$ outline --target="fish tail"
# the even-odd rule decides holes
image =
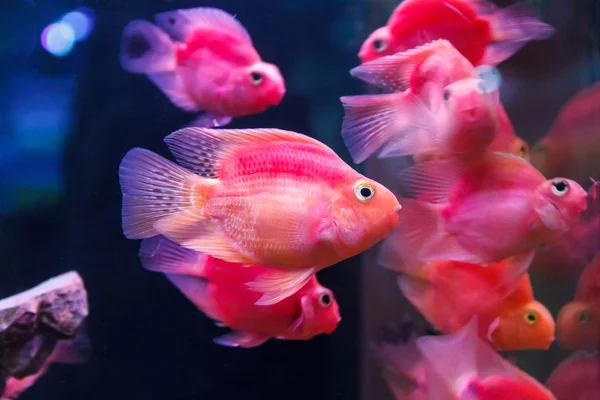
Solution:
[[[433,128],[435,118],[423,102],[416,96],[409,92],[399,92],[391,94],[346,96],[341,98],[345,113],[343,121],[341,135],[355,163],[361,163],[387,143],[386,149],[386,157],[406,155],[430,151],[427,147],[434,140],[428,140],[427,134],[434,133]]]
[[[122,160],[119,169],[119,177],[123,195],[122,218],[122,227],[125,236],[130,239],[136,239],[147,238],[161,234],[179,243],[183,240],[186,232],[193,234],[191,230],[201,222],[207,219],[202,211],[207,199],[208,189],[212,182],[208,179],[200,177],[168,160],[146,149],[136,148],[129,151]]]
[[[523,3],[519,3],[499,10],[485,17],[490,25],[491,33],[494,43],[488,45],[482,64],[496,65],[510,57],[531,40],[544,40],[549,38],[554,35],[555,29],[550,25],[533,16],[532,8]]]
[[[158,27],[146,21],[140,20],[133,20],[124,29],[121,41],[119,58],[122,67],[127,71],[132,73],[147,74],[159,73],[173,71],[176,67],[177,63],[176,48],[174,42]]]

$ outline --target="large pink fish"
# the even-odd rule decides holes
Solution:
[[[233,118],[262,112],[280,103],[285,93],[284,81],[277,67],[261,60],[246,29],[234,17],[222,10],[208,7],[202,7],[160,13],[156,15],[157,26],[142,20],[131,21],[125,28],[121,45],[120,60],[124,69],[133,73],[146,74],[174,104],[186,111],[206,111],[194,124],[205,126],[226,125]]]
[[[264,306],[255,305],[262,295],[246,286],[248,282],[252,282],[259,276],[269,274],[270,268],[258,266],[245,266],[224,261],[184,248],[161,236],[143,240],[140,250],[140,258],[145,268],[166,274],[167,278],[195,305],[203,312],[222,326],[230,328],[234,331],[215,339],[216,343],[227,346],[248,348],[260,345],[271,338],[290,340],[307,340],[317,335],[333,333],[340,321],[339,308],[332,291],[321,286],[314,274],[299,291],[275,304]]]
[[[459,261],[483,265],[498,262],[511,256],[531,258],[539,245],[567,231],[580,218],[580,213],[586,209],[586,191],[575,182],[561,178],[546,180],[543,175],[521,157],[502,153],[488,153],[475,159],[453,158],[416,164],[402,171],[400,177],[405,191],[416,199],[403,199],[403,207],[398,228],[386,241],[385,246],[397,246],[396,250],[408,265],[406,271],[420,266],[423,262],[444,260]],[[521,268],[517,275],[524,273],[526,269]],[[515,265],[529,266],[527,262]]]

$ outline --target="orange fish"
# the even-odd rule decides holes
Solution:
[[[360,163],[384,145],[380,157],[399,156],[426,153],[459,153],[468,154],[481,153],[491,144],[497,134],[499,126],[496,110],[498,103],[498,77],[493,74],[489,78],[477,69],[446,40],[437,40],[414,49],[367,63],[352,70],[351,74],[366,82],[396,91],[392,94],[347,96],[341,98],[345,112],[342,128],[342,137],[354,161]]]
[[[428,261],[459,261],[483,265],[497,262],[515,256],[530,260],[539,244],[569,229],[579,219],[580,213],[586,209],[586,192],[575,182],[561,178],[547,180],[523,158],[503,153],[487,153],[476,159],[455,158],[416,164],[400,172],[399,177],[404,192],[413,199],[403,198],[403,210],[400,214],[399,228],[386,240],[388,246],[394,246],[409,272]],[[516,277],[524,273],[526,268],[513,271]],[[514,264],[526,267],[529,262]]]
[[[533,378],[500,356],[486,343],[479,338],[476,317],[457,332],[442,336],[423,336],[397,348],[393,354],[400,356],[406,354],[413,361],[409,373],[399,376],[405,379],[417,372],[418,379],[414,381],[414,391],[408,393],[409,397],[397,397],[398,400],[426,400],[430,399],[441,400],[507,400],[551,400],[555,399],[551,392]],[[396,393],[407,395],[406,387],[399,387],[400,391],[392,390]],[[402,368],[403,362],[394,366]],[[419,374],[421,367],[425,372]]]
[[[272,337],[289,340],[307,340],[319,334],[330,334],[335,330],[340,320],[339,307],[331,290],[321,286],[314,273],[301,289],[293,295],[275,304],[267,306],[258,306],[254,304],[262,295],[248,288],[246,284],[255,280],[257,276],[269,274],[270,268],[255,266],[244,266],[227,262],[184,248],[161,236],[142,240],[140,251],[140,258],[144,267],[150,270],[165,273],[168,279],[196,306],[219,325],[231,328],[233,332],[214,339],[216,343],[227,346],[248,348],[261,345]]]
[[[184,110],[193,112],[206,111],[195,123],[203,126],[224,125],[230,122],[232,117],[239,117],[259,113],[280,103],[285,93],[284,81],[279,70],[275,65],[263,62],[254,47],[249,34],[239,21],[223,10],[206,7],[160,13],[155,16],[158,26],[142,20],[131,21],[125,28],[121,44],[120,61],[124,69],[133,73],[144,74],[169,97],[172,103]]]
[[[452,261],[442,261],[427,263],[420,271],[412,271],[412,275],[402,275],[397,281],[403,294],[436,329],[446,333],[456,332],[468,323],[474,316],[478,316],[478,330],[481,338],[491,343],[496,350],[548,349],[554,339],[555,322],[547,308],[534,299],[532,288],[528,275],[524,275],[517,283],[507,286],[502,284],[509,271],[518,270],[526,270],[531,259],[515,258],[484,266]],[[402,263],[396,259],[394,250],[387,241],[381,250],[380,261],[385,267],[403,272]],[[513,265],[516,263],[525,263],[525,265]]]
[[[568,349],[600,349],[600,252],[585,269],[580,277],[578,286],[573,301],[565,305],[560,311],[557,320],[557,340],[561,347]]]
[[[600,399],[600,355],[597,353],[589,353],[581,351],[573,354],[558,365],[547,380],[546,384],[555,396],[557,400],[593,400]]]
[[[18,398],[22,393],[35,384],[40,377],[45,374],[52,363],[76,365],[86,363],[89,359],[92,349],[91,344],[84,329],[80,329],[76,336],[70,340],[59,340],[51,353],[36,373],[26,376],[21,379],[10,377],[6,381],[4,389],[0,396],[0,400],[13,400]]]
[[[397,223],[400,206],[395,196],[382,185],[361,175],[349,166],[330,148],[310,137],[293,132],[273,129],[230,130],[226,129],[187,128],[169,135],[165,140],[180,166],[147,150],[137,148],[129,151],[122,161],[119,172],[123,198],[122,223],[125,236],[131,239],[147,238],[161,234],[183,246],[229,262],[273,267],[271,271],[250,284],[265,295],[257,304],[267,305],[276,303],[300,289],[314,272],[360,253],[384,238]]]
[[[362,45],[358,55],[362,62],[367,62],[380,57],[397,53],[419,46],[436,39],[447,39],[474,65],[496,65],[510,57],[531,40],[543,40],[553,36],[554,29],[531,15],[529,11],[520,3],[500,10],[489,1],[481,0],[404,0],[397,6],[384,27],[375,30]]]
[[[600,82],[582,90],[569,100],[565,106],[561,109],[548,134],[534,145],[531,154],[531,163],[546,176],[563,176],[574,180],[582,184],[588,183],[590,177],[600,179],[600,110]]]

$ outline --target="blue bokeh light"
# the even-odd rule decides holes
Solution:
[[[93,19],[91,10],[86,8],[82,8],[70,12],[65,15],[62,19],[62,21],[68,23],[73,27],[75,34],[75,41],[81,41],[87,38],[91,32],[93,28]]]
[[[75,31],[73,27],[70,23],[63,21],[51,24],[46,27],[42,33],[41,38],[41,43],[45,50],[57,57],[61,57],[67,55],[72,49],[75,43]]]

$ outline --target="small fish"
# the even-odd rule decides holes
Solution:
[[[530,41],[547,39],[554,34],[554,28],[534,17],[524,4],[518,4],[500,9],[487,0],[405,0],[400,3],[389,18],[385,26],[374,31],[362,45],[358,55],[362,62],[367,62],[380,57],[394,54],[419,46],[432,40],[441,39],[449,40],[473,65],[496,65],[509,58]]]
[[[142,240],[140,251],[140,258],[144,267],[150,270],[164,273],[167,277],[187,298],[203,312],[222,326],[230,327],[234,331],[215,339],[216,343],[227,346],[245,348],[259,346],[271,338],[290,340],[307,340],[319,334],[330,334],[335,330],[341,319],[338,305],[331,290],[321,286],[314,274],[295,294],[275,304],[267,306],[258,306],[253,304],[260,298],[261,294],[248,288],[246,284],[255,280],[257,276],[268,275],[271,269],[259,266],[245,266],[224,261],[184,248],[161,236]]]
[[[217,125],[222,126],[228,124],[232,118],[259,113],[280,103],[285,93],[285,83],[277,66],[262,61],[253,44],[248,32],[235,17],[218,8],[203,7],[159,13],[154,17],[158,26],[142,20],[136,20],[129,23],[124,30],[121,43],[120,60],[122,67],[129,72],[148,75],[149,79],[177,106],[186,111],[194,112],[205,111],[194,123],[199,126],[211,127]]]
[[[557,340],[561,347],[568,349],[584,349],[593,350],[600,349],[600,252],[585,269],[580,277],[574,300],[561,308],[557,320]]]
[[[59,340],[54,349],[37,373],[18,379],[10,376],[6,382],[4,390],[0,396],[0,400],[13,400],[18,398],[22,393],[35,384],[40,377],[45,374],[48,369],[53,363],[64,364],[71,364],[76,365],[86,363],[89,359],[91,355],[92,347],[84,327],[80,329],[76,336],[70,340]]]
[[[447,333],[457,332],[476,315],[478,316],[478,327],[480,338],[491,343],[496,350],[548,349],[554,339],[555,324],[551,314],[543,305],[534,299],[532,287],[527,274],[513,284],[503,285],[507,275],[514,270],[526,270],[532,258],[530,253],[525,257],[515,257],[484,267],[477,265],[453,261],[442,261],[427,263],[421,270],[411,271],[413,275],[403,275],[399,277],[398,282],[401,292],[437,330]],[[385,242],[380,254],[380,262],[386,267],[403,273],[403,266],[392,246],[393,239]]]
[[[589,183],[589,178],[600,179],[600,83],[596,83],[580,91],[563,106],[555,120],[548,134],[538,141],[532,149],[530,157],[533,165],[537,168],[546,176],[564,176],[583,184]]]
[[[369,62],[353,69],[350,74],[368,83],[396,91],[392,94],[347,96],[341,98],[345,112],[342,128],[342,137],[355,162],[360,163],[383,146],[380,157],[400,156],[424,153],[459,153],[472,154],[482,152],[492,143],[498,132],[499,124],[497,113],[499,80],[495,77],[482,74],[446,40],[437,40],[411,50]]]
[[[184,128],[168,136],[165,141],[180,166],[148,150],[137,148],[128,152],[121,162],[119,173],[123,196],[122,225],[125,236],[130,239],[148,238],[160,234],[185,247],[229,262],[272,267],[269,274],[262,274],[257,281],[248,284],[265,295],[258,304],[267,305],[276,303],[300,289],[314,272],[362,252],[384,238],[397,223],[401,206],[394,195],[382,185],[361,175],[349,166],[330,148],[310,137],[293,132],[274,129],[228,129]]]
[[[460,330],[454,333],[441,336],[421,336],[405,345],[397,346],[395,350],[388,350],[391,357],[394,353],[400,357],[408,354],[412,362],[410,367],[412,372],[424,369],[424,373],[417,374],[415,389],[408,397],[395,397],[399,400],[434,400],[502,400],[506,399],[525,400],[551,400],[555,399],[551,392],[533,378],[496,353],[488,344],[479,338],[477,317],[473,317],[471,321]],[[401,394],[406,395],[406,390],[400,386]],[[398,393],[392,385],[393,392]],[[399,363],[400,368],[403,363]]]
[[[548,379],[546,385],[556,397],[557,400],[591,400],[600,399],[600,352],[588,353],[584,351],[580,351],[573,354],[559,364],[554,370]]]
[[[404,193],[414,198],[402,198],[403,210],[400,214],[399,228],[387,239],[389,246],[394,246],[406,266],[408,272],[419,268],[422,263],[432,261],[459,261],[482,265],[498,262],[513,256],[528,257],[532,256],[539,244],[569,230],[586,208],[586,192],[575,182],[561,178],[547,180],[523,158],[505,153],[487,153],[476,159],[455,158],[416,164],[400,172],[399,177]],[[514,271],[514,279],[525,273],[526,267]],[[517,263],[523,267],[529,263]]]

